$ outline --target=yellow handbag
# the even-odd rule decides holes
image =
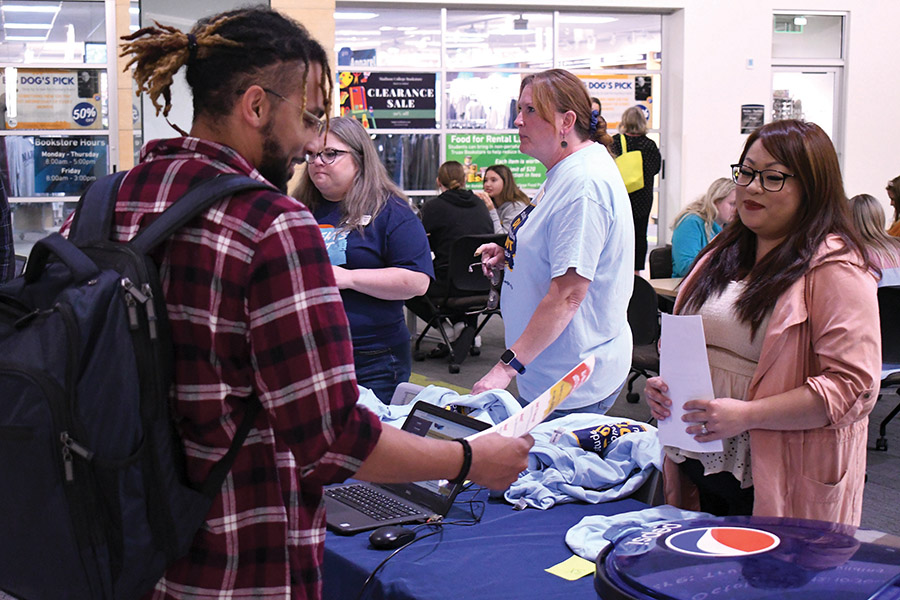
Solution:
[[[637,150],[631,151],[627,151],[626,140],[625,134],[619,134],[621,144],[622,152],[615,160],[626,187],[629,194],[644,188],[643,164],[641,152]]]

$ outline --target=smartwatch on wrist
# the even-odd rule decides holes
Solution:
[[[524,374],[527,368],[518,360],[514,351],[510,349],[506,349],[504,353],[500,356],[500,361],[516,370],[520,374]]]

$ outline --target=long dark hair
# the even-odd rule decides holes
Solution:
[[[836,152],[830,139],[818,125],[798,120],[781,120],[766,124],[749,135],[740,158],[742,164],[752,144],[758,140],[770,155],[793,172],[799,184],[802,197],[794,222],[786,238],[756,263],[757,236],[741,222],[739,214],[699,255],[697,260],[709,254],[709,261],[684,290],[684,310],[697,311],[711,295],[721,293],[731,280],[745,280],[747,284],[735,305],[739,318],[750,325],[754,336],[766,314],[785,290],[808,271],[811,260],[828,234],[837,234],[845,245],[834,253],[857,253],[863,257],[862,244],[852,225]]]
[[[487,168],[486,172],[490,171],[495,173],[500,177],[503,182],[503,186],[497,197],[493,199],[494,203],[498,208],[508,202],[521,202],[527,204],[530,200],[528,196],[517,186],[512,172],[506,165],[500,164],[496,164]]]

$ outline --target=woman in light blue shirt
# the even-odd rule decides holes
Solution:
[[[706,194],[683,209],[673,221],[672,253],[673,267],[672,277],[684,277],[688,272],[696,256],[723,227],[727,223],[734,217],[736,205],[735,185],[731,179],[719,178],[714,181],[707,190]]]

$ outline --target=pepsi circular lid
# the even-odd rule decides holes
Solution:
[[[722,517],[661,523],[628,533],[614,542],[597,559],[596,589],[602,598],[676,599],[687,600],[786,598],[900,600],[900,548],[861,541],[854,537],[855,528],[826,522],[795,519],[756,517]]]

